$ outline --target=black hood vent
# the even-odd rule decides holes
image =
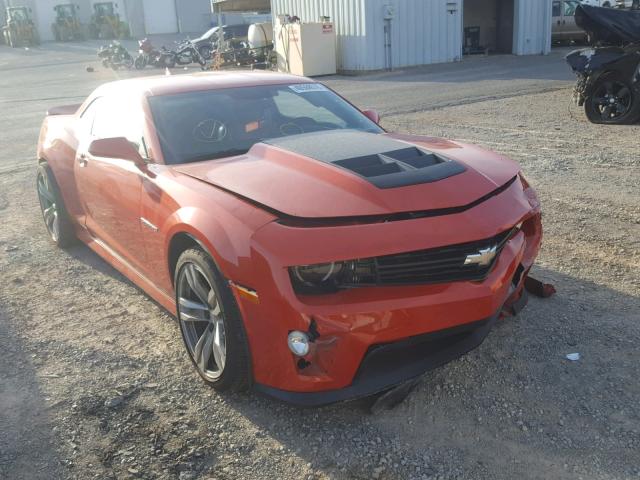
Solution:
[[[350,130],[336,130],[291,136],[265,141],[268,144],[346,169],[366,179],[379,188],[393,188],[433,182],[465,172],[465,167],[460,163],[442,156],[393,139],[383,135]]]

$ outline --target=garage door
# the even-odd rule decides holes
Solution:
[[[143,0],[144,6],[145,29],[147,34],[155,34],[176,33],[178,30],[177,23],[177,19],[175,7],[175,0]]]

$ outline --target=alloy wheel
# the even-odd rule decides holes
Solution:
[[[611,121],[619,117],[626,115],[630,110],[632,105],[633,99],[632,93],[629,87],[624,83],[617,81],[604,81],[595,92],[591,100],[595,111],[599,113],[602,121]]]
[[[226,359],[226,335],[224,323],[224,316],[218,296],[212,285],[198,265],[190,262],[183,265],[179,273],[177,289],[177,306],[180,325],[187,348],[195,364],[203,376],[212,381],[218,379],[224,370]]]
[[[57,242],[60,236],[60,222],[58,204],[57,206],[55,195],[47,175],[42,172],[38,174],[37,183],[37,188],[39,200],[41,207],[45,224],[48,231],[52,239]]]

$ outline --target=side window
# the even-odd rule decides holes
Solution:
[[[578,3],[577,0],[568,0],[564,2],[564,16],[574,16]]]
[[[95,116],[98,106],[100,102],[101,98],[95,98],[87,107],[80,116],[77,126],[76,130],[78,134],[82,136],[86,136],[90,134],[92,129]]]
[[[560,17],[561,15],[561,2],[559,1],[553,1],[552,8],[552,16],[555,17]]]
[[[143,131],[144,119],[141,108],[133,102],[123,98],[111,99],[103,98],[97,109],[91,132],[94,137],[99,138],[103,138],[124,137],[134,144],[143,158],[148,158]]]

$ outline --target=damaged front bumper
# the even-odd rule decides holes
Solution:
[[[413,337],[390,343],[374,345],[369,348],[351,384],[345,388],[316,392],[296,392],[283,390],[259,384],[255,385],[256,390],[282,401],[300,406],[313,407],[369,396],[391,388],[416,378],[428,371],[436,368],[456,359],[480,345],[487,336],[500,314],[498,311],[494,316],[476,322]],[[521,296],[526,300],[526,293]]]
[[[503,195],[512,195],[513,201],[505,202],[503,198],[492,198],[467,211],[455,214],[411,220],[337,227],[297,228],[275,223],[265,226],[254,238],[255,298],[249,300],[234,288],[234,292],[243,318],[252,355],[252,370],[255,389],[286,402],[307,406],[315,406],[367,396],[384,391],[417,377],[470,351],[482,342],[499,315],[514,315],[526,304],[525,279],[539,250],[542,234],[539,204],[533,193],[516,181]],[[374,257],[379,253],[411,252],[434,246],[462,244],[468,238],[493,238],[498,232],[511,230],[516,225],[520,226],[507,242],[485,278],[438,283],[377,286],[346,289],[319,295],[302,295],[294,291],[288,269],[290,265],[317,263],[331,259]],[[302,357],[294,355],[285,341],[292,331],[307,332],[311,339],[308,353]],[[288,245],[306,245],[303,251],[292,250]]]
[[[585,75],[581,74],[577,74],[577,79],[573,89],[572,100],[576,105],[580,106],[584,105],[586,98],[586,93],[589,86],[589,77]]]

